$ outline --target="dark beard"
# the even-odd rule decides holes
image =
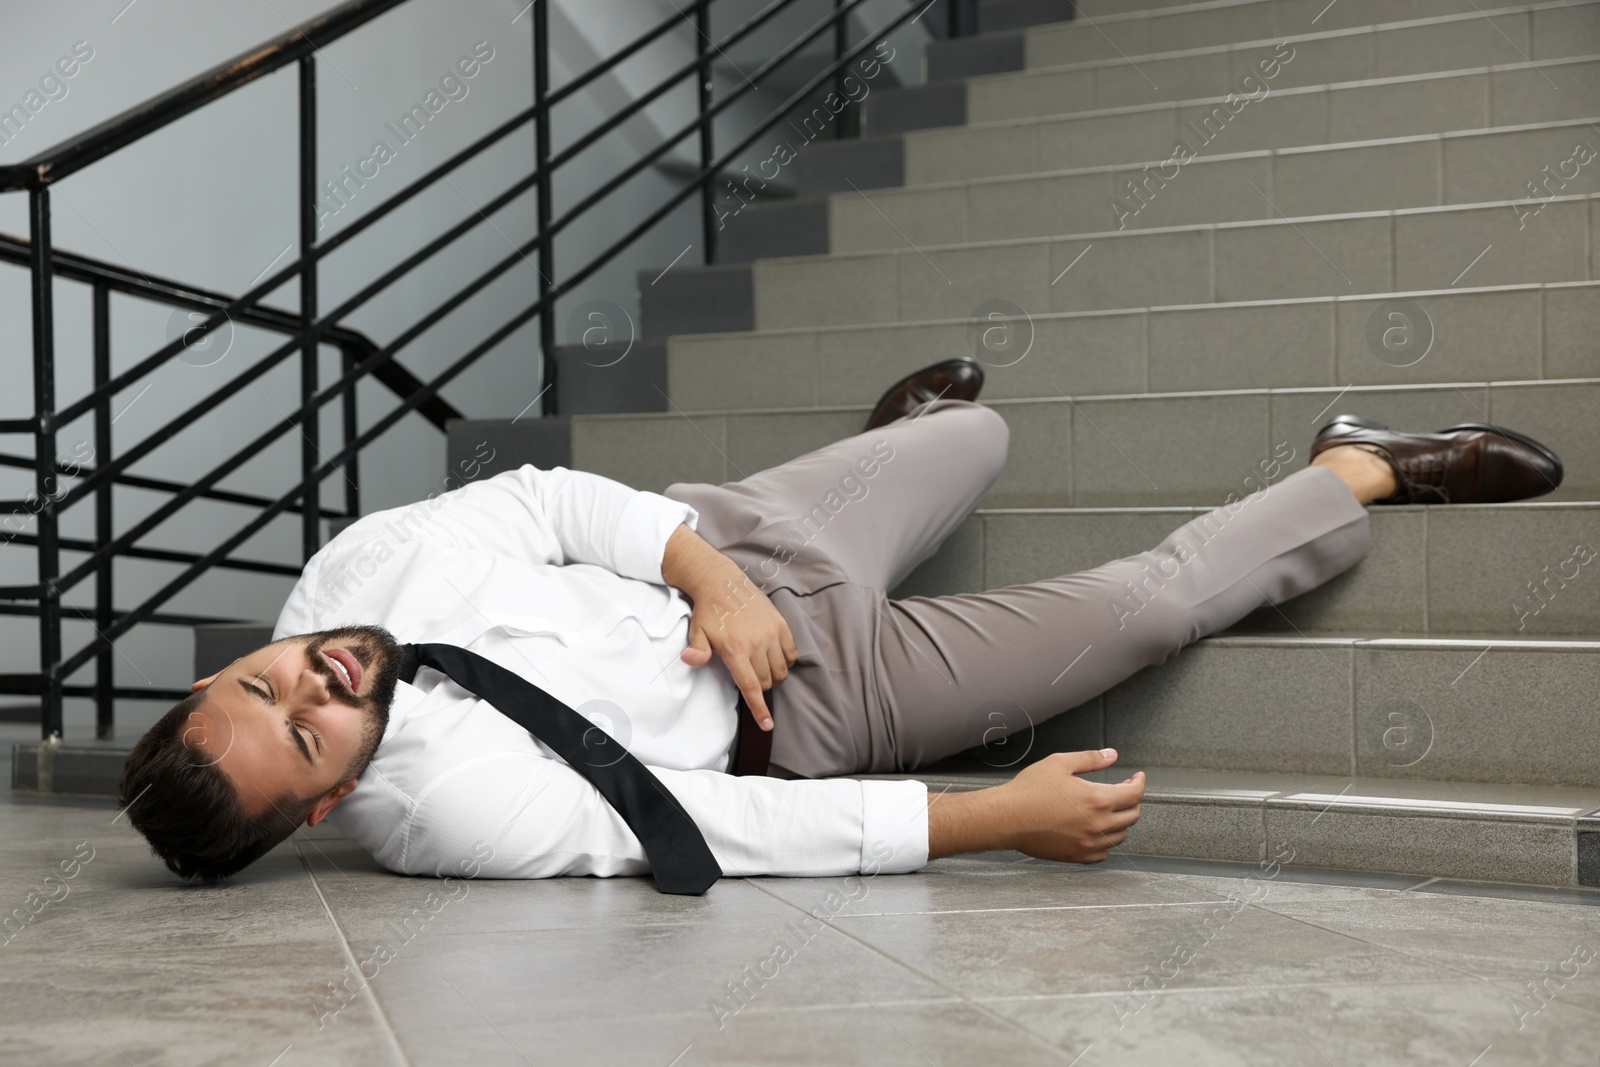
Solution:
[[[387,725],[397,683],[400,664],[399,644],[387,629],[374,625],[354,625],[300,635],[299,640],[308,640],[306,651],[311,667],[328,680],[330,690],[339,701],[363,713],[362,747],[346,769],[343,780],[359,777],[373,759]],[[360,697],[350,691],[336,671],[319,655],[324,645],[334,641],[344,643],[361,666],[363,672],[373,677],[370,694]]]

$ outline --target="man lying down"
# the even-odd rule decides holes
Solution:
[[[128,759],[121,794],[132,822],[176,875],[211,883],[242,870],[302,826],[329,822],[395,873],[438,876],[650,875],[664,892],[703,893],[719,876],[905,873],[954,853],[1007,847],[1059,861],[1099,862],[1138,820],[1144,773],[1110,784],[1080,777],[1115,762],[1113,750],[1049,754],[993,788],[933,795],[921,781],[842,777],[910,771],[1070,709],[1260,607],[1303,593],[1355,565],[1368,548],[1367,503],[1464,502],[1535,495],[1560,482],[1560,461],[1536,442],[1482,426],[1406,435],[1351,416],[1333,420],[1312,444],[1310,465],[1184,525],[1155,548],[1087,571],[980,593],[890,599],[894,588],[970,514],[1004,468],[1007,424],[975,398],[982,370],[958,359],[910,375],[886,393],[862,432],[735,483],[677,483],[656,495],[586,472],[525,466],[352,523],[309,561],[276,622],[275,640],[203,679],[139,741]],[[996,703],[1020,712],[996,722]]]

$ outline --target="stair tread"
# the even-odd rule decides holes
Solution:
[[[1580,385],[1600,384],[1600,377],[1554,379],[1517,379],[1335,386],[1300,386],[1134,393],[1083,394],[981,399],[986,406],[1050,403],[1069,404],[1086,401],[1193,399],[1323,393],[1341,394],[1449,391],[1468,386],[1481,387]],[[774,414],[819,415],[870,410],[875,401],[868,400],[860,403],[822,405],[807,407],[749,407],[706,409],[678,409],[668,412],[625,412],[572,416],[573,420],[661,419],[674,420],[689,415],[724,417]],[[478,421],[512,423],[512,419]]]
[[[1438,817],[1467,817],[1567,822],[1579,816],[1600,813],[1600,788],[1444,781],[1427,779],[1383,778],[1252,771],[1218,771],[1202,767],[1160,767],[1118,768],[1084,775],[1093,780],[1118,782],[1137,769],[1147,772],[1146,802],[1184,802],[1205,801],[1323,807],[1339,810],[1373,810]],[[964,765],[957,759],[909,773],[855,775],[864,780],[919,780],[933,787],[962,791],[1000,784],[1014,777],[1012,769]]]
[[[1190,303],[1131,305],[1126,307],[1030,312],[1028,317],[1033,321],[1123,316],[1146,312],[1189,311],[1195,310],[1224,312],[1232,309],[1346,302],[1366,302],[1378,297],[1393,299],[1412,299],[1504,294],[1554,289],[1577,289],[1600,286],[1600,280],[1581,279],[1555,282],[1529,282],[1439,289],[1393,290],[1380,293],[1336,294]],[[892,322],[876,322],[773,327],[716,333],[675,334],[666,340],[688,341],[709,340],[724,342],[739,338],[775,337],[871,330],[893,330],[952,324],[967,324],[971,319],[963,318],[909,319]]]

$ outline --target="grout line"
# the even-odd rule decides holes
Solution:
[[[1538,292],[1538,332],[1537,336],[1538,356],[1538,372],[1541,380],[1549,378],[1546,360],[1547,337],[1548,323],[1548,309],[1547,304],[1548,286],[1540,285]]]
[[[1142,342],[1143,382],[1146,393],[1150,392],[1151,372],[1151,320],[1152,314],[1150,308],[1144,308],[1139,312],[1142,323]]]
[[[1210,286],[1210,303],[1218,303],[1218,288],[1216,242],[1216,226],[1214,222],[1206,227]]]
[[[875,956],[937,988],[945,990],[949,995],[991,1019],[1002,1024],[1004,1028],[1017,1032],[1042,1045],[1065,1062],[1068,1058],[1065,1052],[1042,1036],[987,1007],[981,1001],[968,996],[960,990],[948,985],[937,977],[886,951],[882,948],[837,925],[831,920],[837,916],[822,918],[781,896],[752,879],[745,879],[746,884],[751,885],[781,904],[793,909],[802,915],[813,917],[840,936],[854,942]]]
[[[1424,635],[1431,635],[1430,609],[1431,605],[1431,530],[1429,520],[1429,509],[1422,508],[1422,545],[1423,589],[1422,617]]]
[[[403,1065],[410,1064],[400,1044],[398,1037],[387,1015],[361,970],[352,948],[304,853],[296,840],[295,851],[334,930],[347,967],[362,980],[362,995],[388,1044],[391,1061]]]
[[[1447,185],[1445,139],[1444,135],[1440,134],[1437,139],[1436,172],[1437,177],[1436,200],[1438,206],[1444,206],[1446,202],[1446,189]]]
[[[1358,706],[1357,693],[1358,676],[1357,667],[1358,649],[1353,643],[1349,650],[1350,658],[1349,703],[1350,725],[1350,774],[1353,779],[1359,772]]]
[[[1339,315],[1344,298],[1338,298],[1330,302],[1330,328],[1331,340],[1330,363],[1330,384],[1336,384],[1340,376],[1339,371],[1340,354]],[[1269,438],[1269,450],[1271,445]]]

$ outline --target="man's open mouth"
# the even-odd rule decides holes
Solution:
[[[322,654],[351,694],[357,693],[362,677],[362,669],[358,661],[349,651],[342,649],[325,649]]]

